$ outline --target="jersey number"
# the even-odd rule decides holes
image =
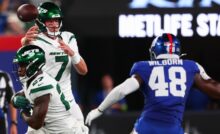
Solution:
[[[57,75],[56,76],[55,78],[58,82],[60,80],[64,71],[65,70],[68,63],[68,56],[56,56],[55,59],[56,62],[63,62],[63,64],[61,66],[60,70],[59,70]]]
[[[169,79],[168,82],[166,82],[165,77],[164,67],[154,67],[150,76],[149,81],[149,85],[152,90],[156,90],[155,92],[155,96],[169,96],[169,91],[170,91],[170,94],[177,97],[183,97],[185,96],[186,84],[186,74],[185,70],[181,67],[171,67],[168,69],[168,73],[167,75]],[[178,86],[178,90],[177,88]],[[171,89],[169,90],[167,89]]]

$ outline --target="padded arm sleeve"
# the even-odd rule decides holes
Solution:
[[[117,86],[111,91],[100,105],[98,108],[100,111],[104,111],[105,110],[113,104],[125,97],[127,95],[137,90],[140,86],[140,85],[136,78],[132,77],[130,78],[129,78],[119,85]]]

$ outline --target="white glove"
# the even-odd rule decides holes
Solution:
[[[74,123],[70,131],[63,132],[66,134],[89,134],[89,130],[87,126],[85,126],[83,122],[78,121],[74,119],[73,118]]]
[[[99,109],[98,111],[98,108],[95,109],[89,112],[86,118],[85,124],[86,124],[90,126],[92,121],[97,118],[103,114]]]
[[[88,127],[82,124],[81,124],[79,128],[78,126],[74,132],[74,134],[89,134],[89,130]]]

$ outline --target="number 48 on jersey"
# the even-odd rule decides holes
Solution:
[[[176,67],[178,66],[168,68],[167,73],[168,74],[165,74],[165,70],[163,66],[156,66],[158,67],[154,67],[150,75],[149,81],[148,83],[151,89],[154,90],[155,90],[155,96],[161,96],[161,97],[165,96],[169,96],[169,91],[171,95],[178,97],[183,97],[185,96],[186,86],[186,72],[183,67]],[[165,78],[165,77],[169,77],[166,79],[170,80],[168,82]]]

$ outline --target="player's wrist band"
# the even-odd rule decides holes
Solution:
[[[11,121],[11,124],[13,124],[17,126],[18,125],[17,121],[13,121],[15,120]]]
[[[71,60],[73,64],[78,64],[80,61],[81,60],[81,56],[77,53],[75,53],[74,56],[71,57]]]

